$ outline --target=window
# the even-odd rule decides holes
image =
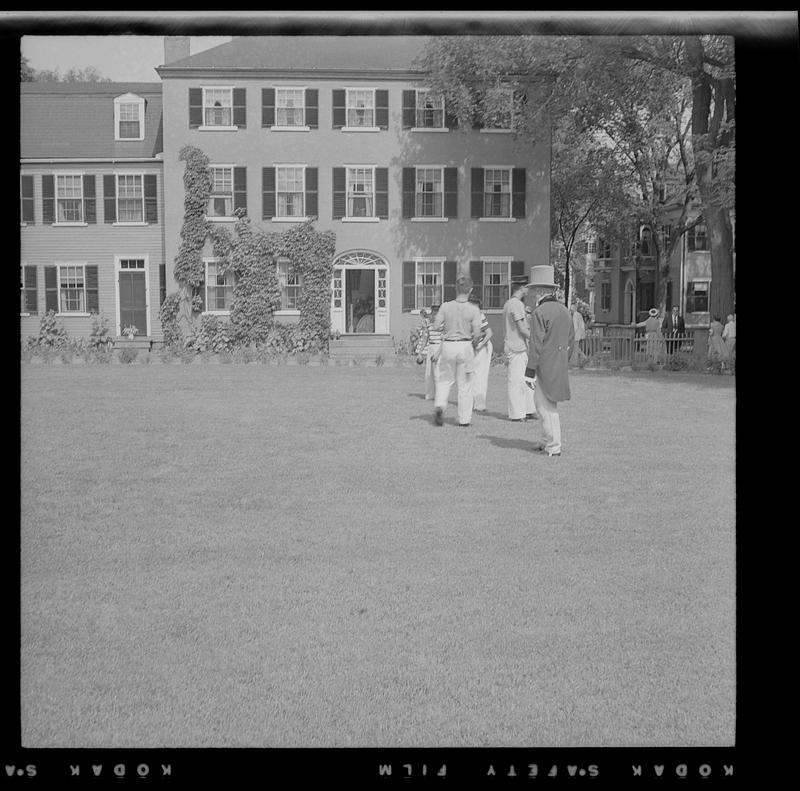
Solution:
[[[598,262],[608,262],[612,256],[612,248],[610,242],[604,239],[600,239],[598,243]]]
[[[20,294],[21,298],[20,313],[25,315],[38,314],[37,273],[37,266],[20,266]]]
[[[221,262],[214,260],[206,260],[205,295],[205,311],[210,312],[225,312],[230,311],[233,298],[233,290],[235,282],[234,269],[230,267],[223,271]]]
[[[611,282],[601,282],[601,310],[608,313],[611,309]]]
[[[706,225],[701,223],[688,230],[687,238],[688,251],[701,251],[708,250],[707,233]]]
[[[687,312],[707,312],[709,303],[709,281],[691,281],[687,287],[687,295],[686,308]]]
[[[665,224],[660,227],[659,231],[661,242],[662,249],[666,250],[668,248],[670,240],[672,233],[672,224]]]
[[[134,94],[125,94],[114,99],[115,141],[137,141],[144,139],[144,111],[145,103],[144,99]]]
[[[144,210],[143,179],[141,175],[117,174],[117,223],[144,223]]]
[[[305,123],[304,114],[305,89],[275,88],[275,125],[281,127],[289,127],[304,126]]]
[[[416,171],[415,216],[420,217],[443,217],[443,167],[418,167]]]
[[[82,175],[68,175],[57,175],[56,182],[57,223],[83,223],[83,208]]]
[[[375,127],[375,94],[373,89],[346,89],[346,96],[347,120],[347,127]]]
[[[203,125],[208,126],[214,126],[229,127],[233,125],[233,88],[203,88]]]
[[[642,257],[650,257],[653,255],[652,240],[651,236],[652,236],[650,228],[644,227],[641,231],[641,241],[640,252]]]
[[[58,287],[59,299],[59,312],[64,313],[74,312],[81,313],[87,312],[86,307],[85,273],[83,265],[74,266],[67,265],[58,267],[58,273],[59,283]]]
[[[437,102],[432,96],[431,92],[426,90],[416,90],[416,99],[415,126],[419,128],[444,128],[445,121],[444,114],[444,99],[442,96]]]
[[[496,88],[488,91],[485,98],[483,128],[508,130],[512,128],[514,94],[511,88]]]
[[[278,276],[281,292],[281,310],[299,310],[299,299],[302,287],[302,277],[300,273],[295,270],[291,262],[287,260],[279,260],[277,266]]]
[[[485,260],[483,267],[483,309],[501,309],[510,296],[509,287],[510,280],[509,276],[510,266],[510,261],[493,261]]]
[[[484,172],[484,194],[483,217],[511,217],[511,168],[497,169],[486,168]]]
[[[587,242],[587,254],[597,254],[597,240],[591,240]]]
[[[304,196],[304,174],[305,168],[301,166],[276,166],[276,193],[277,203],[276,207],[277,217],[305,217]]]
[[[416,261],[415,288],[415,309],[430,308],[433,304],[442,304],[443,265],[443,261]]]
[[[213,182],[209,199],[207,215],[211,217],[233,217],[233,166],[210,166]]]
[[[360,217],[374,217],[374,169],[363,167],[348,167],[346,188],[347,200],[347,217],[355,218]]]

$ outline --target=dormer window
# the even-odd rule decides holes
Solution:
[[[125,94],[114,99],[115,141],[140,141],[144,139],[144,110],[145,100],[133,94]]]

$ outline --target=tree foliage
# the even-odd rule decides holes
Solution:
[[[72,67],[62,74],[60,69],[50,70],[37,70],[30,67],[27,57],[21,56],[21,81],[80,83],[113,82],[110,78],[104,77],[96,67],[90,66],[80,69]]]

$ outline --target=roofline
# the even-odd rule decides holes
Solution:
[[[60,158],[20,158],[20,164],[57,164],[82,163],[112,163],[110,164],[123,163],[151,162],[163,164],[163,159],[161,155],[153,157],[113,158],[109,157],[101,158],[80,157]]]
[[[181,77],[190,78],[204,77],[223,78],[243,78],[262,79],[266,77],[295,78],[334,79],[360,77],[366,79],[384,79],[388,77],[403,80],[418,80],[426,76],[427,72],[419,70],[399,69],[319,69],[300,68],[296,69],[260,67],[190,67],[180,68],[168,66],[160,66],[155,69],[161,78]]]

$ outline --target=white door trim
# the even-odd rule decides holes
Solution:
[[[121,260],[140,260],[144,261],[145,290],[146,310],[146,328],[145,337],[151,337],[150,296],[150,281],[149,254],[115,254],[114,258],[115,262],[115,324],[117,337],[121,335],[122,329],[120,322],[120,295],[119,291],[120,283],[120,271],[142,271],[140,270],[122,270],[120,264]]]

